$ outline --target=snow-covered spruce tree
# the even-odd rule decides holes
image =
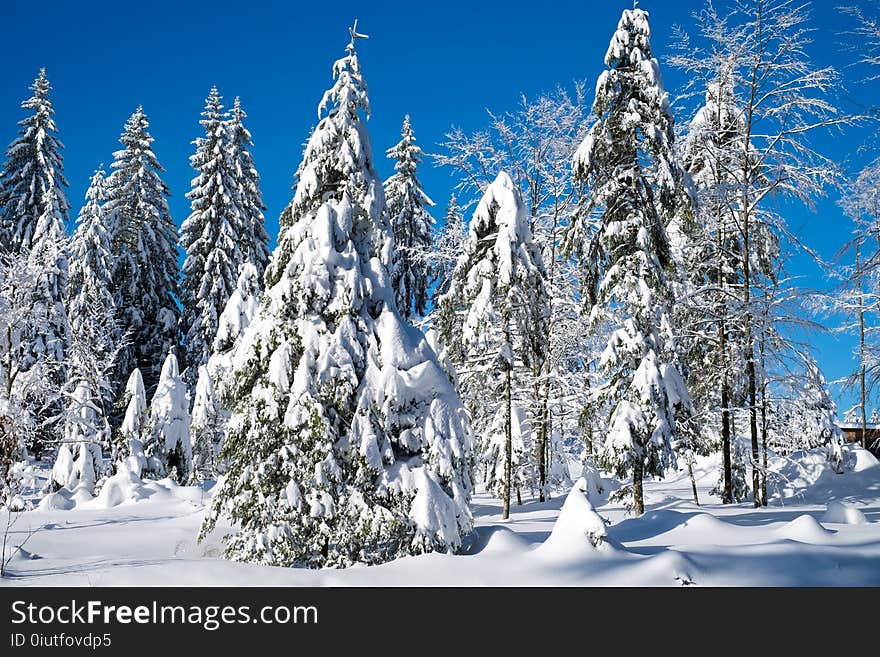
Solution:
[[[240,99],[236,96],[231,113],[224,125],[233,171],[235,201],[240,222],[236,229],[239,250],[245,260],[255,267],[261,282],[270,256],[268,245],[269,237],[265,227],[264,209],[259,176],[249,149],[253,146],[250,131],[243,125],[247,115],[241,106]]]
[[[450,197],[442,225],[435,233],[431,258],[431,269],[436,285],[434,292],[435,301],[448,292],[451,285],[456,263],[462,252],[467,239],[467,227],[455,194]]]
[[[434,220],[424,207],[435,204],[425,193],[415,173],[423,155],[422,149],[416,145],[408,114],[401,129],[402,140],[387,151],[388,157],[396,160],[395,173],[385,182],[384,187],[394,244],[390,271],[396,302],[402,316],[407,319],[415,319],[426,314],[429,299],[430,273],[429,255],[431,250]]]
[[[181,302],[183,308],[181,324],[189,378],[195,380],[199,366],[208,362],[217,330],[218,318],[236,285],[240,264],[245,260],[238,244],[245,241],[244,218],[238,204],[238,186],[224,122],[220,95],[216,87],[211,88],[200,123],[206,135],[195,140],[196,151],[189,161],[198,174],[192,181],[192,189],[187,195],[191,202],[192,212],[180,228],[180,245],[186,254],[182,269]]]
[[[215,395],[213,383],[207,367],[203,365],[199,367],[190,427],[189,432],[192,445],[192,469],[190,475],[190,482],[197,482],[214,477],[216,469],[215,456],[220,437],[221,426],[218,415],[219,409]]]
[[[517,474],[514,470],[514,415],[517,380],[527,374],[533,363],[546,355],[546,324],[549,320],[549,302],[546,286],[546,273],[539,249],[533,240],[521,194],[508,174],[502,171],[486,190],[471,220],[465,249],[456,266],[450,291],[441,299],[437,322],[442,339],[450,346],[451,355],[459,370],[463,395],[468,400],[481,455],[480,469],[485,472],[487,485],[504,501],[503,518],[509,517],[511,489]]]
[[[71,331],[71,339],[68,357],[69,367],[69,378],[74,387],[82,381],[86,381],[102,416],[106,419],[110,415],[118,384],[115,377],[116,360],[128,342],[119,322],[113,288],[112,227],[104,207],[106,196],[105,173],[100,167],[94,174],[86,194],[86,203],[80,211],[77,221],[78,225],[70,244],[70,272],[67,305]]]
[[[176,355],[172,352],[168,354],[163,365],[156,391],[151,400],[148,420],[144,433],[145,438],[144,449],[147,458],[149,474],[159,477],[169,476],[179,482],[186,482],[192,467],[192,449],[189,432],[191,421],[188,387],[181,377]]]
[[[611,407],[608,436],[599,455],[601,462],[621,476],[632,473],[634,510],[638,516],[644,512],[642,482],[645,475],[661,476],[674,461],[673,445],[677,416],[688,411],[691,401],[677,366],[667,273],[672,261],[664,223],[682,196],[682,174],[673,152],[673,122],[657,63],[652,54],[648,13],[638,8],[624,11],[604,59],[608,68],[598,79],[593,109],[596,119],[573,159],[574,173],[588,191],[567,235],[567,247],[578,254],[585,275],[586,297],[594,326],[609,318],[618,326],[612,333],[599,364],[606,381],[596,394]]]
[[[51,88],[43,68],[29,89],[34,94],[22,103],[22,108],[30,111],[29,116],[21,121],[19,135],[8,147],[4,166],[0,175],[0,248],[6,252],[23,254],[29,259],[31,272],[37,279],[33,292],[31,320],[20,340],[25,347],[18,368],[27,371],[38,361],[43,361],[46,366],[41,376],[50,376],[50,386],[42,390],[59,389],[66,379],[65,352],[69,338],[69,329],[65,305],[68,272],[66,227],[69,205],[63,188],[68,185],[63,175],[62,144],[57,136],[57,128],[53,117],[54,111],[49,95]],[[43,442],[52,438],[56,419],[62,414],[63,402],[56,393],[34,400],[41,426],[27,446],[39,457]]]
[[[115,301],[113,295],[113,259],[111,242],[112,232],[104,206],[106,198],[106,182],[104,169],[100,168],[94,172],[85,196],[86,201],[77,218],[77,227],[71,240],[70,253],[68,313],[72,330],[78,330],[85,324],[95,321],[89,314],[91,303],[96,302],[115,311]]]
[[[3,251],[30,252],[48,235],[63,234],[69,207],[64,191],[67,183],[63,175],[62,144],[57,136],[57,128],[53,117],[54,111],[49,95],[51,88],[43,68],[29,89],[33,92],[32,97],[22,102],[22,108],[31,111],[30,115],[19,123],[19,135],[6,150],[6,161],[0,174],[0,235]]]
[[[113,451],[112,435],[109,431],[109,423],[114,416],[117,384],[115,380],[116,366],[119,355],[128,343],[127,336],[119,337],[121,332],[119,322],[111,308],[92,300],[85,310],[91,321],[82,323],[71,331],[71,339],[69,347],[67,364],[69,375],[63,390],[67,396],[76,392],[78,387],[83,385],[91,396],[90,401],[100,422],[107,422],[107,427],[103,427],[98,438],[102,448]]]
[[[513,111],[502,114],[490,113],[490,128],[467,135],[457,128],[448,134],[444,153],[433,156],[438,163],[453,167],[460,178],[457,188],[466,193],[476,192],[478,199],[496,171],[505,170],[517,184],[526,206],[529,224],[547,269],[547,286],[551,301],[551,320],[547,324],[547,357],[534,365],[530,378],[531,391],[522,398],[534,438],[534,467],[530,469],[529,486],[541,500],[554,488],[568,485],[564,464],[567,455],[551,447],[562,444],[562,435],[574,451],[583,445],[584,428],[578,422],[579,410],[590,386],[586,384],[586,366],[600,351],[584,328],[576,299],[579,295],[579,276],[569,259],[563,257],[559,245],[577,197],[570,163],[575,149],[586,133],[586,108],[583,83],[576,83],[572,94],[560,88],[533,98],[522,96],[520,105]],[[441,265],[446,259],[442,250],[434,256]],[[450,270],[461,251],[459,247],[452,258]],[[445,291],[440,280],[436,289]]]
[[[147,130],[149,121],[141,106],[126,122],[120,141],[125,148],[115,152],[107,187],[107,200],[104,208],[113,221],[112,247],[114,263],[113,287],[123,329],[130,332],[131,342],[121,355],[118,363],[119,381],[134,368],[140,369],[148,392],[154,388],[161,365],[170,348],[178,344],[178,324],[179,310],[174,298],[177,292],[178,263],[176,227],[169,213],[167,199],[170,191],[159,176],[163,170],[152,149],[153,138]]]
[[[60,392],[68,377],[68,353],[70,345],[70,330],[65,303],[67,284],[67,259],[68,241],[62,225],[58,224],[54,230],[35,245],[28,258],[28,265],[35,284],[30,302],[30,321],[20,339],[26,350],[19,366],[32,376],[46,379],[45,385],[31,389],[37,396],[33,400],[40,423],[33,441],[27,446],[39,459],[44,445],[57,439],[57,428],[64,406]]]
[[[335,83],[319,103],[320,120],[308,142],[298,171],[295,197],[281,216],[281,235],[265,277],[267,287],[260,309],[247,329],[233,357],[232,416],[221,457],[230,467],[214,497],[201,537],[212,530],[220,513],[228,516],[240,530],[228,538],[226,554],[231,558],[271,564],[315,567],[384,562],[406,554],[459,549],[462,536],[472,530],[470,473],[471,441],[466,413],[422,333],[404,322],[397,311],[386,265],[392,241],[380,178],[375,172],[369,136],[360,112],[368,112],[367,90],[355,49],[356,30],[352,29],[352,41],[333,67]]]

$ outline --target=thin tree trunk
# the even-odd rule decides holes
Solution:
[[[539,500],[541,502],[545,501],[545,490],[547,475],[546,464],[546,460],[549,426],[549,402],[550,390],[549,371],[546,375],[544,395],[541,398],[541,405],[539,413],[539,423],[535,448],[536,454],[536,459],[538,472]],[[549,357],[544,360],[549,364]],[[543,372],[543,364],[541,370]],[[538,385],[540,388],[540,381]]]
[[[694,473],[693,468],[693,463],[692,459],[689,454],[686,458],[690,480],[692,485],[693,498],[695,505],[700,506],[699,502],[696,482]]]
[[[541,371],[545,377],[544,384],[544,392],[541,398],[540,417],[540,423],[538,429],[536,450],[539,486],[539,501],[545,501],[545,490],[547,478],[547,470],[549,446],[549,437],[551,429],[551,420],[549,412],[549,401],[551,393],[550,368],[551,361],[550,352],[554,324],[553,319],[553,299],[550,303],[550,318],[546,338],[546,351],[544,360],[541,366]],[[555,279],[557,242],[556,237],[559,221],[559,207],[554,213],[552,228],[550,234],[551,239],[550,268],[547,279],[551,287]]]
[[[722,376],[721,401],[722,408],[721,415],[721,429],[722,445],[723,467],[723,485],[724,487],[722,501],[723,504],[731,504],[733,500],[732,473],[731,440],[730,390],[729,382],[726,370]]]
[[[751,444],[752,486],[754,507],[760,507],[760,480],[758,468],[759,456],[759,446],[757,416],[757,395],[756,372],[752,339],[750,300],[750,280],[748,222],[748,213],[746,213],[744,224],[744,298],[746,309],[744,327],[745,328],[748,387],[749,419],[749,427]]]
[[[761,440],[762,462],[763,469],[761,475],[761,502],[762,506],[768,506],[767,493],[767,474],[768,470],[767,441],[767,385],[766,375],[762,381],[761,398]],[[765,353],[765,338],[763,333],[760,346],[762,370],[766,372]]]
[[[503,519],[508,519],[510,515],[511,481],[512,479],[512,414],[511,367],[509,363],[506,368],[505,381],[505,450],[503,494]]]
[[[719,346],[721,370],[721,440],[723,471],[723,487],[722,504],[729,504],[733,502],[732,481],[731,448],[730,410],[730,387],[728,375],[726,336],[726,312],[722,304],[719,326]],[[724,276],[722,258],[723,242],[721,221],[719,212],[718,227],[718,283],[722,296],[724,292]]]
[[[757,398],[754,344],[752,330],[750,242],[751,199],[749,191],[753,180],[753,174],[750,162],[752,155],[752,131],[754,127],[755,108],[758,101],[757,94],[760,86],[758,64],[752,65],[751,78],[747,84],[749,91],[749,100],[744,113],[745,138],[743,142],[743,174],[741,182],[742,188],[742,214],[744,301],[745,308],[744,325],[746,345],[749,415],[749,424],[751,445],[753,499],[755,508],[759,506],[758,443],[757,412]],[[763,31],[763,15],[762,6],[758,5],[758,31]]]
[[[594,454],[594,450],[592,436],[592,424],[588,421],[584,424],[582,424],[584,415],[582,415],[579,423],[583,428],[584,432],[585,452],[588,457],[592,459]],[[586,369],[585,379],[584,386],[589,388],[589,364]]]
[[[633,489],[634,511],[636,516],[643,515],[644,511],[643,486],[643,464],[642,457],[638,456],[634,461],[633,470]]]
[[[733,502],[732,481],[730,407],[730,388],[728,368],[725,283],[724,262],[724,244],[726,235],[722,208],[715,203],[716,234],[717,284],[721,300],[718,308],[719,330],[719,362],[721,369],[721,442],[723,473],[723,483],[722,504],[729,504]],[[719,151],[716,150],[715,159],[716,185],[722,185],[721,172],[723,168]],[[719,126],[723,125],[722,104],[718,102],[716,119]],[[720,98],[724,91],[719,91]]]
[[[855,255],[857,281],[859,292],[859,356],[860,368],[859,373],[860,395],[861,435],[861,443],[863,448],[867,449],[867,423],[866,400],[866,364],[865,353],[866,349],[865,332],[865,314],[863,288],[860,266],[860,255],[859,242],[856,240]]]

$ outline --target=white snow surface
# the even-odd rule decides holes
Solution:
[[[221,560],[221,538],[229,526],[220,526],[200,545],[195,540],[209,501],[211,484],[184,487],[167,480],[144,482],[127,469],[105,482],[97,497],[89,500],[68,490],[46,497],[40,507],[24,513],[12,532],[13,544],[33,528],[38,530],[28,542],[26,553],[17,553],[9,563],[10,576],[0,580],[0,586],[33,585],[172,585],[176,586],[259,585],[322,586],[606,586],[720,586],[880,586],[880,464],[860,447],[844,448],[852,468],[841,474],[817,467],[824,451],[799,452],[771,463],[771,506],[755,509],[748,503],[723,506],[707,493],[718,479],[718,457],[699,458],[695,467],[701,507],[691,501],[690,481],[685,471],[662,480],[646,480],[646,514],[635,519],[581,478],[570,491],[541,504],[526,498],[522,506],[513,505],[511,519],[502,521],[500,502],[481,492],[472,501],[477,530],[462,555],[432,554],[403,558],[381,566],[315,570],[262,566]],[[51,471],[44,468],[29,494],[32,500]],[[606,532],[597,549],[588,537]],[[429,513],[447,514],[443,509],[422,509]]]

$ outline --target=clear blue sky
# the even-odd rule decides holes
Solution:
[[[178,224],[188,215],[191,141],[200,134],[199,115],[210,86],[216,84],[230,106],[235,95],[241,96],[255,144],[254,157],[262,177],[268,228],[274,240],[279,212],[288,201],[303,144],[316,121],[316,106],[331,81],[330,67],[347,45],[347,28],[356,16],[370,39],[358,45],[374,113],[369,125],[380,175],[390,176],[393,164],[380,155],[398,140],[401,118],[409,112],[420,144],[430,153],[453,123],[469,132],[486,126],[486,107],[500,112],[515,107],[520,91],[530,95],[584,78],[592,89],[613,29],[627,2],[576,1],[483,3],[452,0],[443,3],[391,2],[358,3],[236,2],[75,2],[3,0],[0,21],[4,28],[4,74],[0,80],[0,146],[13,140],[22,112],[18,106],[41,65],[47,68],[62,142],[74,219],[93,169],[100,163],[109,164],[124,122],[139,103],[150,117],[155,149],[172,192],[171,210]],[[691,26],[691,13],[703,4],[697,1],[642,1],[640,5],[651,13],[655,54],[660,58],[667,88],[674,97],[682,78],[661,61],[670,51],[673,25]],[[849,224],[831,201],[821,203],[816,215],[797,210],[788,216],[792,228],[827,258],[848,238]],[[811,54],[819,64],[844,64],[851,56],[840,52],[838,35],[850,25],[833,7],[839,3],[821,0],[814,3],[816,42]],[[851,368],[852,340],[815,335],[816,354],[829,380],[842,376]],[[425,163],[420,174],[427,192],[439,205],[434,215],[439,218],[454,183],[449,173]],[[816,137],[813,143],[838,162],[848,161],[866,133],[854,129],[842,138]],[[798,258],[793,269],[808,286],[826,285],[806,258]],[[880,105],[876,86],[853,86],[848,97],[866,105]],[[856,112],[859,105],[846,101],[844,110]],[[683,112],[676,117],[679,123],[691,118]]]

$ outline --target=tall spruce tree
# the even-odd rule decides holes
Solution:
[[[682,174],[673,152],[673,122],[657,62],[652,53],[648,13],[638,8],[624,11],[605,55],[606,69],[598,79],[593,107],[595,122],[576,152],[573,164],[575,174],[588,191],[567,233],[568,248],[576,251],[582,261],[593,326],[609,321],[618,326],[611,335],[599,364],[606,381],[597,396],[612,409],[607,437],[599,458],[620,476],[632,473],[635,514],[644,513],[642,481],[645,475],[660,475],[674,462],[673,442],[677,416],[690,407],[687,389],[677,367],[667,271],[672,262],[665,224],[682,195]]]
[[[426,315],[429,297],[430,275],[429,254],[431,250],[434,220],[424,207],[435,205],[423,190],[415,172],[424,152],[415,143],[409,115],[406,114],[401,132],[402,138],[398,144],[387,151],[387,157],[396,160],[395,173],[386,181],[384,186],[394,243],[391,266],[392,283],[398,308],[404,318],[413,319]]]
[[[110,415],[119,382],[115,378],[115,362],[127,342],[119,323],[113,287],[112,227],[105,209],[106,191],[105,172],[100,168],[94,172],[86,196],[86,202],[80,211],[77,220],[78,225],[71,241],[70,279],[67,304],[71,330],[69,357],[69,386],[77,395],[90,394],[89,401],[102,420]]]
[[[131,333],[131,342],[121,355],[118,365],[120,379],[136,368],[140,369],[148,394],[155,388],[161,367],[170,348],[178,343],[178,324],[179,310],[175,300],[177,292],[178,261],[176,228],[169,212],[167,197],[171,194],[159,175],[163,170],[152,148],[153,138],[148,131],[149,121],[141,106],[126,122],[120,141],[125,148],[115,152],[108,183],[106,211],[112,218],[114,229],[112,243],[114,263],[113,279],[115,298],[123,328]]]
[[[183,308],[181,322],[189,379],[194,381],[200,366],[207,363],[217,331],[218,318],[235,288],[240,264],[244,259],[238,243],[247,248],[242,212],[238,204],[238,186],[223,118],[221,98],[216,87],[211,88],[200,123],[206,135],[195,140],[196,151],[189,161],[198,174],[192,181],[192,189],[187,195],[191,202],[192,214],[181,224],[180,245],[187,254],[182,268],[181,301]]]
[[[266,208],[263,203],[259,176],[249,149],[253,147],[251,135],[243,123],[247,116],[241,106],[240,99],[236,96],[230,116],[225,120],[225,129],[233,172],[235,203],[239,211],[240,224],[237,228],[238,234],[239,249],[244,259],[255,267],[261,281],[269,259],[270,253],[268,247],[269,236],[266,230],[263,212]]]
[[[48,236],[64,235],[69,205],[64,190],[68,184],[63,175],[62,142],[58,139],[53,107],[49,95],[51,89],[45,70],[41,69],[30,89],[34,94],[20,105],[32,113],[20,122],[19,136],[7,148],[5,165],[0,173],[0,234],[3,250],[7,252],[30,252]]]
[[[228,515],[240,530],[226,539],[228,557],[278,565],[325,566],[383,562],[405,554],[457,549],[473,524],[469,509],[471,445],[466,413],[422,333],[405,323],[396,309],[386,265],[392,242],[381,182],[375,171],[368,133],[360,112],[369,113],[368,95],[355,48],[356,22],[344,57],[333,65],[334,84],[319,104],[319,122],[307,144],[297,175],[296,195],[281,217],[281,236],[266,273],[265,297],[233,356],[233,413],[221,459],[229,461],[229,469],[216,494],[201,536],[212,530],[220,513]]]
[[[44,375],[52,379],[43,392],[61,388],[66,379],[65,359],[70,333],[65,303],[68,278],[67,241],[68,203],[64,190],[68,184],[63,175],[62,143],[58,140],[53,108],[49,95],[51,89],[45,70],[41,69],[30,89],[34,95],[22,102],[22,108],[31,112],[20,123],[19,135],[7,149],[6,162],[0,175],[0,235],[3,251],[28,257],[31,270],[37,279],[33,293],[31,318],[20,341],[25,345],[20,369],[26,371],[41,361]],[[41,399],[36,401],[42,426],[29,446],[39,456],[44,441],[50,439],[63,407],[59,394],[41,394]]]
[[[488,485],[503,501],[503,518],[509,517],[512,485],[517,476],[514,467],[519,458],[516,442],[521,436],[522,405],[517,400],[517,389],[527,378],[533,364],[542,360],[546,353],[546,325],[549,320],[549,300],[546,287],[546,273],[539,249],[533,240],[524,203],[516,185],[503,170],[487,188],[473,216],[463,253],[456,266],[450,291],[441,299],[438,320],[441,337],[449,347],[450,353],[461,374],[464,397],[472,401],[471,412]]]

